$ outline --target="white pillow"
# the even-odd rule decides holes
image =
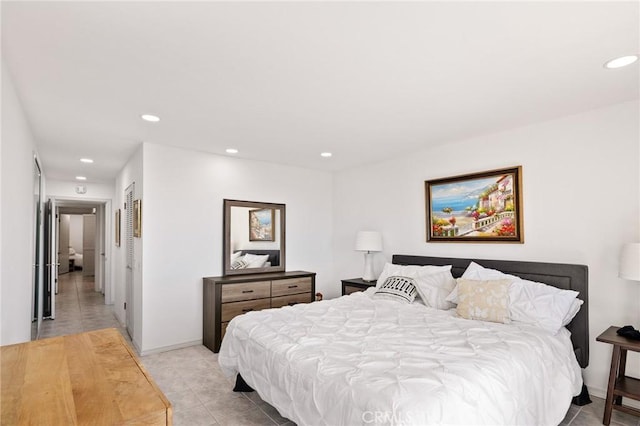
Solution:
[[[242,256],[242,252],[240,251],[236,251],[238,252],[232,253],[230,259],[232,264],[235,260],[236,260],[240,258]]]
[[[69,255],[73,255],[77,253],[76,252],[74,248],[73,247],[69,247]]]
[[[256,255],[248,253],[244,255],[243,260],[249,264],[245,267],[247,268],[262,268],[267,261],[269,257],[269,255]]]
[[[419,274],[428,273],[433,273],[451,270],[451,265],[441,266],[428,265],[424,266],[414,265],[399,265],[388,263],[386,263],[377,281],[376,286],[378,288],[382,286],[387,278],[391,276],[404,276],[413,278]]]
[[[447,310],[456,306],[452,303],[446,300],[446,297],[456,285],[456,281],[449,270],[445,270],[440,272],[434,272],[431,270],[424,270],[418,272],[414,277],[418,293],[425,305],[432,307],[436,309]]]
[[[409,304],[413,302],[417,294],[415,282],[412,278],[401,276],[392,276],[387,278],[381,286],[376,288],[376,293],[371,297],[378,299],[382,299],[391,300],[403,303]]]
[[[576,298],[572,303],[570,308],[567,314],[564,318],[562,322],[562,326],[567,326],[573,319],[576,316],[580,309],[582,304],[584,303],[584,301]]]
[[[511,320],[534,325],[556,334],[565,323],[567,318],[571,321],[580,308],[581,303],[576,307],[574,303],[579,292],[568,290],[564,290],[541,283],[525,280],[513,275],[505,274],[497,270],[483,267],[472,261],[461,278],[477,280],[489,280],[508,279],[512,280],[509,290],[509,305]],[[457,287],[449,295],[445,300],[458,304]]]
[[[569,316],[574,302],[579,292],[571,290],[564,290],[541,283],[525,280],[515,280],[510,287],[510,311],[512,320],[537,326],[556,334],[563,326],[565,318]]]

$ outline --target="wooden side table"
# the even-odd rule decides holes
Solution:
[[[366,281],[361,278],[353,278],[351,279],[347,279],[341,280],[342,284],[342,296],[347,295],[356,292],[364,291],[367,289],[376,285],[376,281]]]
[[[636,340],[632,340],[622,336],[617,335],[616,331],[621,327],[611,326],[599,336],[595,339],[598,341],[611,344],[613,345],[613,351],[605,404],[605,408],[603,420],[603,425],[610,425],[612,410],[615,409],[633,415],[640,416],[640,410],[628,406],[622,405],[622,397],[631,398],[640,401],[640,380],[636,378],[630,377],[625,375],[627,351],[640,352],[640,341]]]

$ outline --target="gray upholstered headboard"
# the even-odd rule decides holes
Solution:
[[[461,276],[471,261],[475,262],[485,267],[499,270],[505,273],[515,275],[528,280],[544,283],[558,288],[574,290],[579,292],[578,298],[585,301],[580,310],[573,320],[567,327],[571,333],[571,337],[578,362],[582,368],[587,368],[589,359],[589,335],[588,312],[588,268],[584,265],[561,264],[518,261],[448,258],[402,255],[393,255],[392,263],[403,265],[452,265],[452,275],[457,278]]]

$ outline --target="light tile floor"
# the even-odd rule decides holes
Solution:
[[[280,416],[275,408],[260,399],[257,393],[237,393],[232,391],[233,383],[222,374],[217,362],[217,355],[200,345],[141,357],[143,363],[172,404],[174,409],[173,422],[178,426],[218,425],[222,426],[231,425],[249,426],[254,425],[291,425],[295,424]],[[40,338],[50,337],[110,327],[116,327],[130,341],[126,331],[116,319],[110,306],[104,304],[104,296],[94,291],[93,279],[83,278],[79,271],[60,276],[56,320],[44,321]],[[605,402],[600,398],[592,397],[593,403],[582,407],[572,405],[561,425],[584,426],[601,425]],[[614,411],[611,424],[615,426],[640,426],[640,418]]]

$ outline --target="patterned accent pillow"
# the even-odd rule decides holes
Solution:
[[[250,264],[242,258],[234,260],[230,267],[232,269],[243,269],[245,268]]]
[[[398,301],[404,303],[411,303],[414,301],[417,294],[416,285],[414,280],[410,278],[401,276],[390,276],[385,281],[376,291],[373,296],[374,298]]]
[[[461,278],[457,280],[458,284],[458,294],[459,302],[457,306],[457,312],[462,318],[501,323],[510,323],[509,298],[509,287],[512,280],[508,279],[498,280],[471,280]]]

